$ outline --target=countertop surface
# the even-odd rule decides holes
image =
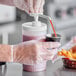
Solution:
[[[47,64],[47,68],[46,71],[38,72],[27,72],[23,71],[22,66],[21,64],[13,63],[7,63],[5,67],[4,65],[1,69],[0,67],[0,76],[76,76],[76,70],[71,69],[67,69],[63,67],[62,61],[61,60],[54,63],[55,64],[51,63],[51,62],[50,60]]]

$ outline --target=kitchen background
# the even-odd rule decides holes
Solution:
[[[49,16],[51,17],[54,24],[54,26],[56,30],[57,33],[61,34],[62,38],[62,44],[63,44],[70,40],[71,38],[72,37],[76,35],[76,0],[46,0],[46,2],[44,8],[44,14]],[[7,6],[1,5],[0,6],[0,43],[9,44],[16,44],[21,42],[22,40],[21,41],[22,36],[21,36],[22,34],[22,30],[21,32],[22,27],[22,23],[26,22],[31,21],[34,19],[31,17],[26,13],[14,7]],[[40,20],[48,24],[49,26],[48,20],[44,19],[45,18],[40,18]],[[48,33],[50,33],[49,29],[48,28]]]

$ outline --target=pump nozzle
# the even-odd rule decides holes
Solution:
[[[34,15],[34,19],[37,23],[38,21],[39,16],[36,14]]]
[[[33,16],[35,21],[32,22],[33,26],[41,26],[41,22],[39,20],[38,22],[39,14],[35,13],[29,15],[32,16]]]
[[[31,13],[33,14],[31,14],[29,15],[35,18],[33,19],[37,22],[38,22],[39,14],[35,13]]]

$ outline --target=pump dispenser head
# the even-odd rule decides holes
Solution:
[[[33,18],[34,16],[34,21],[32,23],[33,26],[41,26],[41,22],[37,19],[39,19],[39,15],[35,13],[36,14],[32,14]]]
[[[39,16],[38,14],[33,14],[34,19],[37,23],[38,22]]]

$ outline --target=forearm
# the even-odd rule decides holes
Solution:
[[[14,6],[14,4],[13,0],[0,0],[0,4],[8,5],[13,6]]]

